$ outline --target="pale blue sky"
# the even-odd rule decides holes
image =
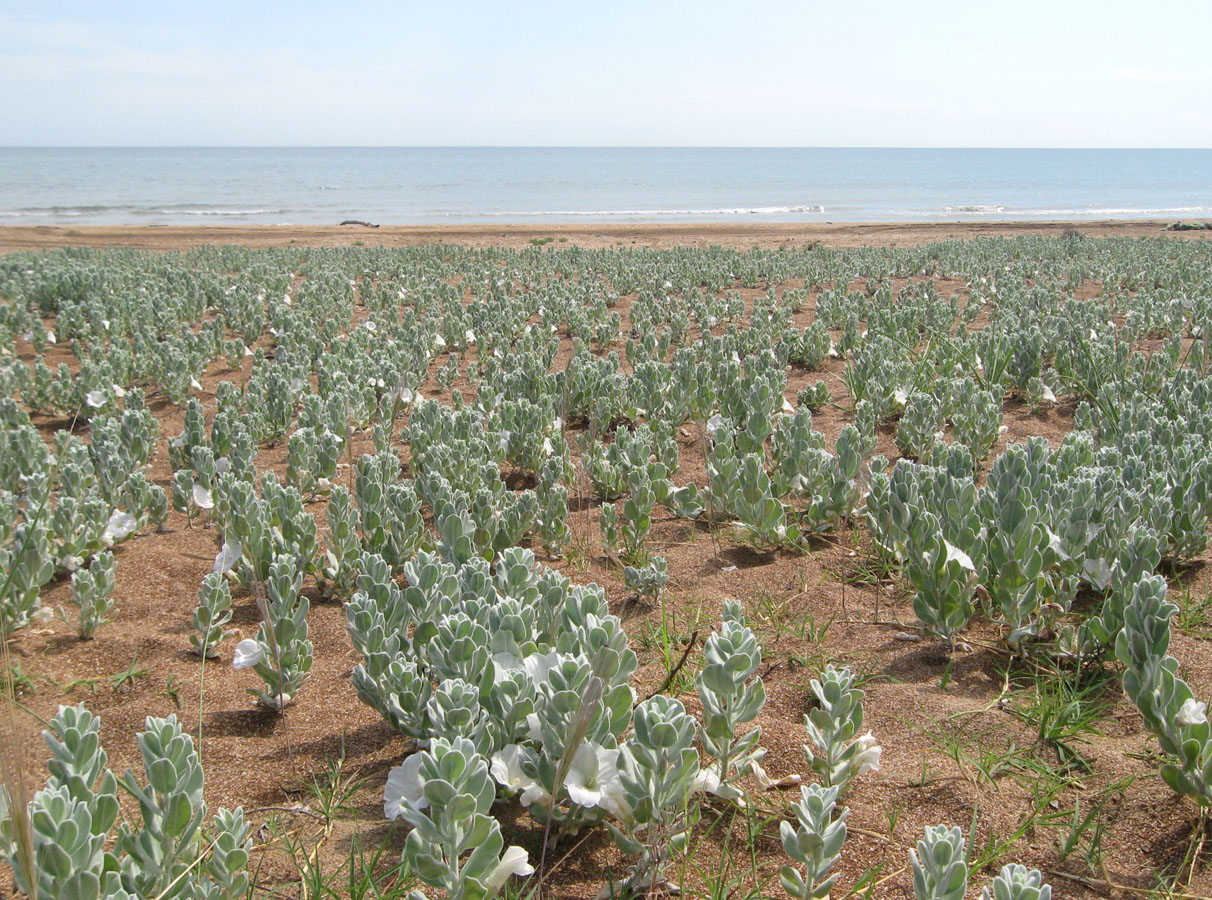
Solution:
[[[231,2],[0,2],[0,145],[608,145],[1212,147],[1212,1],[956,2],[853,0],[782,2],[510,2]]]

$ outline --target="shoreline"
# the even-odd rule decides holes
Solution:
[[[913,246],[948,240],[963,240],[999,236],[1061,236],[1073,230],[1086,237],[1212,239],[1212,231],[1163,231],[1173,220],[1124,220],[985,221],[837,223],[761,223],[757,222],[641,223],[383,225],[379,227],[304,225],[194,225],[0,226],[0,253],[70,247],[118,247],[162,251],[224,245],[263,247],[407,246],[438,243],[521,249],[537,245],[558,248],[576,246],[586,249],[704,247],[716,245],[735,249],[800,247],[808,244],[839,248],[863,246]]]

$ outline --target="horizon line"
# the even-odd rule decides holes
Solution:
[[[962,150],[1005,151],[1010,150],[1033,151],[1210,151],[1212,146],[1039,146],[937,145],[723,145],[692,144],[682,145],[584,144],[511,144],[505,145],[483,144],[45,144],[0,144],[0,150],[233,150],[239,149],[262,150],[396,150],[400,149],[467,150],[857,150],[908,150],[949,151]]]

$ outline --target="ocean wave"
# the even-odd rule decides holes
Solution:
[[[0,218],[73,218],[124,215],[143,217],[158,216],[233,216],[288,215],[294,213],[305,213],[310,211],[282,208],[263,208],[243,209],[216,207],[205,207],[193,204],[162,206],[128,205],[92,205],[70,206],[26,207],[16,209],[0,210]]]
[[[561,210],[470,213],[471,215],[497,218],[544,217],[583,217],[602,218],[675,217],[710,215],[740,216],[745,215],[768,215],[814,213],[823,214],[826,209],[820,205],[795,205],[789,206],[734,207],[667,209],[587,210]],[[465,216],[469,213],[442,213],[449,217]]]
[[[55,216],[72,217],[118,213],[127,213],[136,212],[141,208],[134,205],[82,205],[76,206],[24,207],[10,210],[0,210],[0,217],[18,218]]]
[[[1042,209],[1026,208],[1015,208],[997,205],[966,205],[962,206],[943,206],[938,210],[930,212],[922,210],[897,210],[896,215],[918,215],[935,216],[941,214],[993,215],[1014,218],[1047,219],[1106,218],[1144,218],[1191,217],[1212,214],[1212,206],[1154,207],[1079,207]]]
[[[945,206],[941,208],[945,212],[954,212],[972,214],[980,214],[999,213],[1007,211],[1006,206],[996,205],[961,205],[959,206]]]
[[[1031,210],[1025,212],[1034,217],[1072,218],[1077,217],[1111,217],[1128,216],[1151,217],[1188,217],[1212,214],[1212,206],[1186,206],[1180,207],[1136,208],[1130,207],[1087,208]]]
[[[197,208],[195,209],[163,209],[149,210],[147,214],[203,216],[243,216],[266,215],[282,215],[298,211],[287,209],[233,209],[211,208]]]

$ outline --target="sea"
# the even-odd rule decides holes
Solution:
[[[1065,219],[1184,219],[1212,217],[1212,150],[761,148],[625,148],[481,147],[39,148],[0,147],[0,224],[50,225],[335,224],[351,218],[379,224],[638,222],[867,222]]]

